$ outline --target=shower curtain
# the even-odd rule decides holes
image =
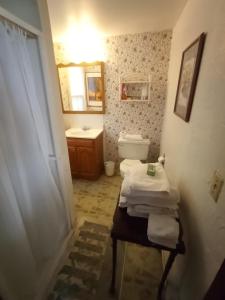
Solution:
[[[58,186],[50,168],[50,158],[55,155],[49,151],[49,133],[43,116],[39,97],[44,96],[37,91],[35,79],[35,70],[31,62],[28,46],[26,33],[20,29],[10,26],[6,23],[0,22],[0,175],[0,286],[7,295],[9,300],[31,300],[35,299],[42,274],[46,271],[47,264],[54,259],[70,229],[65,206]]]

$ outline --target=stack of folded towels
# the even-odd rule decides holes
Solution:
[[[171,248],[176,248],[179,232],[179,225],[176,219],[178,216],[178,205],[179,197],[177,192],[174,188],[170,187],[164,168],[160,163],[155,163],[156,172],[155,176],[151,176],[147,175],[148,164],[141,164],[131,169],[126,175],[122,184],[119,205],[121,207],[127,207],[127,212],[130,216],[148,218],[148,237],[151,241],[165,246]]]

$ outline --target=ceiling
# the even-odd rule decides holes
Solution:
[[[54,41],[60,41],[72,25],[73,27],[76,23],[79,28],[88,26],[93,28],[101,34],[108,35],[116,35],[128,33],[134,33],[152,31],[158,31],[173,28],[187,0],[63,0],[47,0],[48,4],[53,36]]]

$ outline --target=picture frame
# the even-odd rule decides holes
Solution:
[[[97,107],[102,105],[103,94],[103,90],[101,73],[99,72],[86,72],[85,75],[86,96],[87,102],[87,106],[93,106]]]
[[[174,108],[174,113],[181,118],[186,122],[188,122],[190,118],[196,87],[203,51],[206,35],[205,33],[202,33],[194,42],[183,51],[180,70],[177,90],[175,103]]]

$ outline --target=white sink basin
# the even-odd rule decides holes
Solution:
[[[80,138],[87,139],[95,139],[104,131],[101,129],[92,129],[84,130],[80,128],[71,128],[67,130],[66,129],[65,135],[66,133],[66,137]]]

